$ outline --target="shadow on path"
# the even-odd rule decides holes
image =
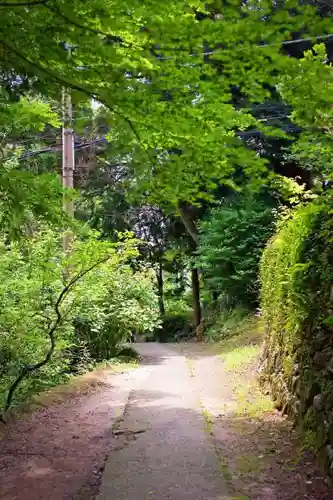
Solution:
[[[311,454],[298,451],[296,436],[287,421],[274,412],[261,419],[239,416],[231,406],[232,391],[222,363],[214,353],[199,346],[181,345],[142,344],[137,347],[143,357],[142,365],[133,376],[122,375],[111,378],[112,387],[106,384],[93,394],[68,399],[65,403],[41,410],[22,421],[9,426],[4,437],[0,442],[0,500],[94,500],[97,494],[106,456],[109,455],[99,500],[227,500],[328,500],[333,498],[332,489],[326,485]],[[192,362],[204,365],[204,370],[191,373],[190,366],[181,353],[191,353]],[[129,398],[123,418],[119,419],[119,410]],[[134,379],[138,379],[140,383],[135,386]]]

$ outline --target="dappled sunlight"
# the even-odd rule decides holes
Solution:
[[[217,354],[190,356],[189,346],[184,344],[165,346],[146,343],[144,349],[149,361],[130,373],[112,376],[112,386],[104,396],[92,395],[84,406],[77,408],[74,420],[65,414],[51,432],[50,426],[34,438],[42,451],[47,442],[52,443],[52,450],[46,460],[29,456],[30,450],[20,446],[22,460],[18,461],[12,443],[4,441],[2,464],[9,467],[12,462],[21,465],[22,492],[34,488],[39,490],[49,477],[58,482],[71,480],[59,474],[64,463],[72,470],[71,459],[75,459],[76,465],[87,471],[88,460],[85,455],[94,442],[98,448],[106,440],[111,451],[103,482],[106,493],[120,489],[128,494],[128,499],[147,498],[139,495],[138,491],[152,490],[151,500],[159,500],[162,492],[172,498],[193,499],[201,491],[211,491],[204,500],[231,500],[246,498],[257,500],[281,500],[281,490],[293,491],[293,499],[302,500],[316,488],[322,492],[321,500],[328,500],[322,477],[315,467],[313,458],[298,447],[297,438],[287,420],[264,405],[258,394],[254,376],[252,355],[241,364],[243,372],[226,370],[223,358]],[[69,441],[73,450],[74,456],[62,455]],[[95,435],[87,436],[86,430],[94,423]],[[124,413],[119,410],[124,399],[128,401]],[[77,419],[86,418],[77,429]],[[241,361],[239,345],[236,360]],[[102,417],[104,432],[98,423]],[[6,481],[2,487],[6,487],[11,492]],[[68,410],[73,411],[73,406],[69,405]],[[11,495],[2,495],[9,500]]]
[[[276,413],[268,413],[257,418],[246,416],[234,416],[214,420],[212,428],[216,441],[217,450],[228,466],[229,484],[231,489],[255,499],[265,499],[265,492],[269,491],[272,499],[291,498],[297,498],[302,499],[322,491],[322,496],[312,498],[330,498],[323,482],[324,478],[318,471],[313,455],[306,453],[300,448],[297,436],[290,423]],[[286,496],[282,496],[284,487]]]
[[[219,354],[224,362],[225,369],[228,371],[236,371],[244,366],[244,365],[256,360],[260,351],[260,347],[255,345],[247,345],[249,346],[236,347],[228,352],[227,353]]]
[[[0,224],[0,500],[332,500],[333,478],[333,0],[181,0],[173,1],[149,0],[0,0]],[[322,477],[309,448],[319,457],[332,481]],[[284,415],[293,417],[299,436]]]
[[[194,356],[188,346],[184,349],[190,359],[192,379],[196,385],[210,435],[213,437],[221,466],[221,470],[226,480],[231,498],[246,498],[258,500],[272,500],[313,498],[330,499],[332,494],[325,484],[323,475],[319,472],[313,455],[303,450],[290,422],[273,408],[273,403],[269,396],[262,393],[258,383],[258,360],[260,353],[262,334],[252,331],[214,344],[215,355],[206,356],[212,351],[212,347],[204,348],[206,355],[198,355],[198,349],[193,348]]]

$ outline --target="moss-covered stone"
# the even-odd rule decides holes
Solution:
[[[313,362],[315,366],[321,369],[323,369],[328,366],[332,358],[332,351],[329,347],[327,349],[320,351],[315,352],[313,358]]]

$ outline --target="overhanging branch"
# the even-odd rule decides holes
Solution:
[[[98,101],[124,120],[128,125],[130,129],[135,136],[146,155],[152,166],[153,162],[148,150],[143,145],[140,137],[131,119],[116,109],[111,107],[104,99],[97,95],[89,89],[68,81],[41,65],[29,59],[18,51],[15,47],[13,47],[5,41],[0,39],[0,44],[2,44],[6,49],[14,54],[25,62],[32,67],[36,68],[39,71],[47,75],[62,86],[76,90],[85,94]]]
[[[2,2],[0,3],[0,7],[22,7],[44,5],[49,1],[47,0],[35,0],[37,1],[27,2]]]

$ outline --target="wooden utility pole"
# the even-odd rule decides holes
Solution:
[[[64,88],[63,93],[63,116],[62,139],[62,179],[63,187],[73,189],[74,185],[73,181],[74,167],[75,169],[74,160],[74,135],[72,125],[73,119],[71,98],[70,91]],[[64,208],[72,217],[74,214],[74,207],[73,202],[65,199],[64,204]]]
[[[75,164],[74,153],[74,143],[73,120],[72,106],[70,90],[66,89],[63,89],[62,98],[63,116],[62,139],[62,184],[64,188],[71,189],[75,188],[73,180]],[[74,205],[73,200],[69,199],[65,193],[64,202],[64,209],[70,217],[74,217]],[[64,237],[64,250],[68,253],[70,250],[72,241],[72,237],[70,233],[66,233]]]

